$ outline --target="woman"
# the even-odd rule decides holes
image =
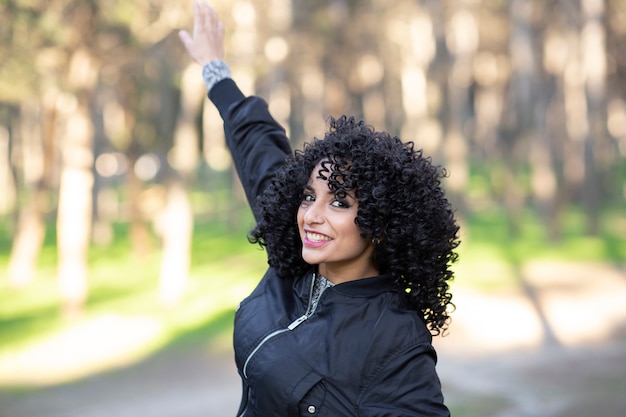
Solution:
[[[439,183],[443,173],[409,143],[344,116],[332,120],[324,139],[315,139],[301,150],[292,153],[284,131],[268,113],[266,102],[257,97],[245,97],[230,77],[228,67],[223,61],[223,29],[214,11],[205,4],[194,3],[195,17],[193,35],[181,30],[180,36],[191,57],[202,66],[208,94],[223,118],[227,142],[257,222],[249,238],[267,249],[269,267],[258,286],[239,306],[235,319],[234,336],[235,360],[244,387],[239,416],[449,416],[435,369],[436,359],[431,336],[446,330],[451,299],[448,282],[453,275],[448,266],[455,260],[458,227]]]

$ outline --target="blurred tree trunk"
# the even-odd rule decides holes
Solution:
[[[57,96],[59,81],[56,74],[57,65],[65,61],[66,56],[58,44],[67,38],[59,34],[68,27],[58,24],[61,14],[53,12],[60,4],[37,2],[10,2],[1,14],[0,53],[4,58],[0,66],[0,102],[7,101],[10,107],[20,108],[20,113],[16,112],[9,133],[12,172],[15,183],[14,191],[17,198],[17,209],[12,248],[8,271],[10,283],[14,286],[25,286],[32,280],[45,234],[45,216],[51,202],[48,191],[57,177],[56,166],[57,162],[54,141],[55,135]]]
[[[97,67],[88,49],[79,46],[74,52],[71,58],[68,76],[74,95],[68,97],[73,103],[73,108],[69,108],[61,143],[62,155],[62,168],[59,187],[59,197],[57,221],[58,269],[59,286],[64,312],[70,315],[81,311],[86,300],[88,289],[88,270],[87,257],[90,241],[92,221],[93,155],[93,124],[90,108],[90,100],[97,76]]]
[[[429,88],[439,88],[438,84],[433,83],[429,87],[428,71],[436,55],[437,45],[433,18],[441,14],[441,4],[437,2],[429,2],[429,10],[416,12],[410,9],[401,9],[402,15],[394,18],[400,20],[409,13],[414,16],[405,27],[405,30],[397,34],[397,41],[400,45],[399,56],[401,63],[401,72],[397,75],[401,82],[401,91],[403,112],[405,117],[401,136],[407,140],[417,140],[418,147],[423,148],[429,155],[435,152],[441,144],[441,135],[435,134],[442,131],[440,121],[436,116],[440,109],[429,106]],[[433,129],[433,125],[439,125],[439,129]]]
[[[464,198],[468,183],[469,173],[469,162],[468,158],[469,142],[469,122],[473,117],[473,102],[471,92],[473,88],[473,62],[479,43],[478,23],[475,12],[469,6],[461,4],[451,9],[446,24],[447,32],[446,43],[448,47],[449,70],[446,88],[446,99],[447,107],[444,127],[445,131],[443,147],[447,169],[450,173],[447,183],[449,188],[449,197],[455,207],[462,213],[467,212]]]
[[[452,62],[451,50],[448,46],[448,27],[442,22],[446,22],[447,7],[446,3],[436,0],[429,0],[424,2],[426,9],[426,15],[421,18],[422,23],[421,36],[425,45],[414,45],[415,51],[420,54],[421,60],[426,59],[430,61],[426,75],[424,97],[428,112],[428,117],[420,122],[420,141],[426,142],[420,145],[427,153],[440,160],[445,160],[444,143],[444,138],[447,133],[447,124],[450,119],[448,103],[450,99],[447,86],[450,78]],[[432,39],[427,38],[428,34],[425,30],[424,24],[430,25]],[[430,22],[422,21],[429,18]]]
[[[536,88],[538,84],[536,48],[534,44],[533,27],[536,3],[532,1],[520,0],[512,0],[509,4],[509,15],[511,23],[509,45],[509,50],[511,70],[506,100],[506,105],[501,128],[501,143],[506,175],[504,185],[504,201],[509,229],[514,236],[520,232],[523,210],[526,196],[520,180],[523,159],[528,153],[527,149],[535,134],[535,112]]]
[[[581,36],[581,56],[583,69],[585,76],[585,89],[587,105],[588,131],[585,140],[585,164],[584,199],[587,215],[586,231],[590,234],[598,234],[599,228],[600,204],[604,193],[605,175],[610,158],[607,154],[609,146],[608,147],[606,88],[605,89],[607,65],[605,21],[604,16],[605,9],[604,0],[588,0],[582,2],[583,22]]]
[[[107,137],[107,129],[113,135],[125,129],[124,120],[121,115],[122,111],[115,100],[115,94],[106,88],[106,84],[100,81],[95,90],[95,99],[92,107],[93,119],[93,125],[94,179],[92,191],[92,224],[91,243],[101,247],[109,246],[113,242],[114,234],[111,222],[116,217],[111,215],[116,204],[116,192],[110,185],[108,179],[117,175],[120,171],[121,159],[112,156],[109,141]],[[118,118],[114,121],[110,119]],[[118,125],[113,128],[113,124]]]
[[[536,91],[533,95],[534,106],[535,132],[531,137],[532,141],[528,160],[531,171],[531,187],[534,200],[548,234],[548,238],[552,241],[558,240],[561,234],[560,217],[560,211],[559,180],[557,176],[555,157],[557,153],[559,139],[562,135],[554,123],[550,123],[548,118],[558,117],[556,110],[552,104],[555,98],[562,98],[557,89],[555,79],[549,71],[543,71],[540,65],[553,58],[542,55],[554,52],[545,47],[547,40],[545,35],[541,39],[537,39],[532,50],[536,51],[534,84]],[[548,25],[548,34],[550,34],[550,21],[543,16],[549,16],[548,6],[537,1],[535,13],[543,18],[535,24],[541,27]]]
[[[169,153],[171,163],[175,171],[170,170],[168,179],[165,184],[166,188],[165,206],[158,220],[158,228],[162,241],[162,257],[159,282],[159,292],[161,301],[168,306],[174,305],[181,301],[186,288],[190,266],[193,225],[193,216],[191,204],[188,195],[188,182],[196,168],[199,158],[199,138],[196,126],[196,117],[199,113],[203,102],[205,88],[196,64],[189,66],[183,73],[181,83],[181,99],[174,133],[173,146]],[[175,103],[173,98],[170,102]]]
[[[564,46],[566,50],[561,78],[563,89],[563,100],[565,116],[565,130],[567,139],[564,145],[564,152],[565,156],[563,165],[565,186],[567,193],[568,200],[572,202],[580,201],[581,194],[583,191],[585,179],[585,139],[588,133],[587,104],[585,94],[584,77],[580,54],[581,50],[579,24],[581,17],[579,3],[562,0],[557,3],[559,11],[562,16],[561,22],[564,34]]]
[[[86,299],[88,273],[87,258],[92,219],[92,202],[91,195],[93,183],[93,175],[91,169],[92,157],[92,129],[90,116],[85,98],[81,98],[76,112],[69,117],[67,123],[67,132],[63,139],[63,164],[59,192],[59,201],[57,222],[58,268],[59,286],[64,310],[70,313],[81,310]]]
[[[12,143],[10,126],[12,117],[10,117],[10,108],[6,107],[0,107],[0,188],[4,190],[0,195],[0,215],[11,215],[17,207],[17,183],[11,156]]]
[[[17,206],[17,221],[9,263],[8,273],[10,285],[17,288],[29,285],[35,275],[35,266],[44,236],[45,228],[38,204],[38,194],[39,189],[38,184],[43,174],[38,169],[42,164],[41,133],[38,129],[39,108],[36,103],[31,100],[22,104],[11,123],[12,124],[11,133],[12,144],[11,161],[17,161],[16,171],[26,188],[22,193],[21,202]]]
[[[143,183],[134,170],[138,159],[134,152],[127,154],[129,158],[129,168],[126,178],[126,183],[128,195],[128,207],[130,238],[133,256],[137,259],[142,261],[146,259],[152,248],[151,235],[148,222],[142,206],[144,196],[143,191]]]
[[[529,161],[532,172],[531,184],[535,203],[548,233],[548,238],[552,241],[558,240],[561,235],[560,219],[559,212],[559,200],[557,192],[557,180],[552,159],[553,154],[551,151],[551,137],[545,120],[546,116],[547,104],[542,101],[538,103],[537,126],[537,132],[533,139],[529,156]]]
[[[56,156],[54,142],[56,113],[55,104],[55,97],[50,97],[39,102],[26,102],[22,105],[20,115],[15,122],[20,125],[19,132],[20,154],[21,154],[24,183],[32,186],[25,197],[24,203],[18,205],[17,222],[9,264],[8,272],[10,284],[15,287],[22,287],[28,285],[34,277],[38,258],[44,242],[46,226],[45,219],[49,206],[49,190],[54,174],[52,168],[55,162]]]
[[[142,96],[140,87],[134,78],[132,72],[122,70],[120,76],[121,85],[120,92],[122,96],[121,103],[124,110],[127,135],[116,145],[124,151],[128,161],[128,169],[126,173],[126,185],[128,196],[128,209],[130,237],[133,255],[136,259],[145,260],[151,249],[151,235],[147,219],[142,206],[142,195],[143,184],[136,171],[136,164],[141,155],[140,145],[138,143],[139,138],[145,135],[141,131],[141,127],[138,121],[142,116],[139,102]]]
[[[187,191],[184,181],[172,180],[166,186],[166,193],[165,206],[157,220],[157,227],[162,240],[162,254],[159,281],[159,293],[161,302],[168,307],[178,304],[184,296],[188,279],[191,257],[191,247],[193,227],[193,221],[192,210]]]

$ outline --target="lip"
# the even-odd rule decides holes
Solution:
[[[316,231],[310,230],[304,230],[304,235],[302,239],[304,245],[308,247],[314,248],[318,248],[325,245],[330,242],[331,242],[331,239],[326,235],[322,233]],[[307,235],[309,234],[315,234],[323,236],[328,239],[326,239],[317,241],[313,241],[309,239],[308,239]]]

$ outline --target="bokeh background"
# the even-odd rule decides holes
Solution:
[[[226,58],[243,92],[264,97],[296,147],[324,133],[328,116],[355,115],[375,127],[414,142],[449,172],[444,184],[463,228],[453,291],[456,308],[448,336],[435,340],[444,392],[454,416],[626,416],[626,89],[626,0],[323,0],[212,0],[226,28]],[[0,417],[77,416],[178,416],[235,415],[240,387],[232,360],[231,335],[234,310],[259,279],[266,265],[263,252],[245,240],[253,221],[225,145],[220,117],[206,98],[199,67],[187,57],[176,31],[193,26],[191,0],[0,0]]]

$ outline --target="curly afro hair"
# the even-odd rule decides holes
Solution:
[[[274,267],[282,278],[289,279],[300,276],[312,268],[301,257],[302,246],[296,219],[298,209],[303,197],[303,192],[313,169],[324,160],[318,175],[328,180],[330,189],[337,194],[353,192],[358,202],[358,213],[355,221],[364,236],[377,242],[372,261],[381,273],[392,278],[398,289],[405,293],[411,306],[420,313],[433,333],[438,334],[447,328],[450,311],[453,307],[448,281],[454,277],[449,265],[458,259],[454,250],[459,244],[457,234],[459,229],[454,218],[453,212],[441,186],[441,178],[445,176],[445,170],[433,165],[430,158],[424,157],[421,150],[415,150],[413,142],[405,142],[385,132],[379,132],[352,117],[330,118],[328,131],[323,139],[315,138],[291,156],[274,178],[258,202],[259,220],[248,240],[267,248],[269,266]]]

